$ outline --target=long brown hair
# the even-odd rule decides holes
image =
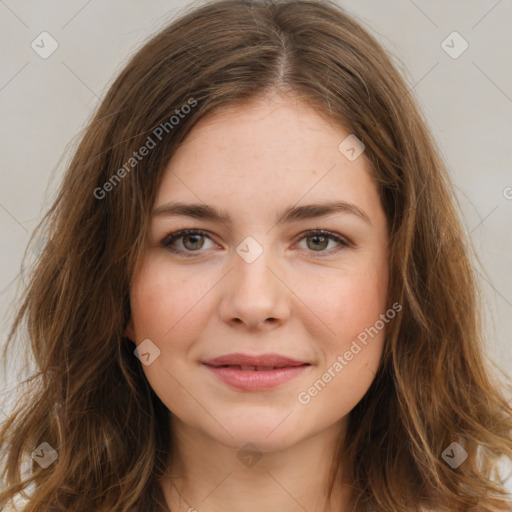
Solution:
[[[20,402],[0,430],[4,489],[0,496],[0,508],[30,485],[32,490],[24,511],[103,511],[116,512],[166,510],[158,479],[164,474],[172,449],[167,409],[150,387],[124,331],[130,317],[129,280],[143,248],[149,217],[164,166],[195,124],[208,113],[277,91],[303,100],[361,140],[390,225],[390,271],[389,304],[399,302],[404,308],[389,326],[379,372],[363,400],[351,411],[346,439],[340,445],[329,484],[332,491],[340,459],[347,463],[355,510],[410,512],[426,508],[455,511],[499,511],[511,506],[496,474],[498,457],[512,457],[512,411],[506,401],[496,367],[484,355],[480,299],[450,179],[409,89],[378,42],[338,5],[327,0],[292,0],[260,1],[216,0],[191,8],[144,45],[125,67],[104,98],[77,147],[56,199],[37,229],[48,241],[32,272],[8,338],[20,350],[25,339],[38,369],[20,388]],[[30,454],[46,441],[59,455],[46,469],[30,459]],[[448,464],[441,454],[456,441],[468,457],[457,469]],[[28,461],[29,472],[20,471]]]

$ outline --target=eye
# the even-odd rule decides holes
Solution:
[[[306,241],[306,247],[316,253],[320,253],[321,256],[325,255],[329,255],[345,247],[349,247],[351,245],[340,236],[335,233],[320,229],[316,230],[312,230],[304,233],[301,239]],[[331,240],[335,242],[339,245],[328,251],[325,251]]]
[[[206,232],[196,229],[188,229],[172,233],[167,236],[159,244],[172,252],[187,257],[195,256],[193,253],[205,252],[200,249],[207,248],[211,248],[215,245],[211,238]],[[317,229],[303,233],[300,241],[305,240],[307,248],[312,252],[329,255],[345,247],[350,247],[351,244],[335,233],[324,230]],[[325,251],[331,241],[334,241],[338,246]],[[210,247],[204,245],[207,238],[211,243]]]
[[[183,230],[169,235],[162,240],[161,245],[174,253],[186,256],[192,256],[192,254],[185,254],[188,252],[204,252],[199,250],[204,247],[204,239],[207,238],[212,241],[210,237],[204,231],[193,229],[189,229],[187,230]],[[180,245],[185,248],[185,252],[183,249],[177,248],[175,242],[181,240]]]

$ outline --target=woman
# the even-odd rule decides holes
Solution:
[[[24,511],[270,510],[307,511],[503,511],[511,506],[497,474],[497,457],[512,455],[511,411],[483,354],[476,286],[450,181],[427,128],[405,84],[376,40],[338,6],[325,1],[246,2],[215,0],[191,10],[160,32],[133,57],[107,94],[85,134],[44,224],[49,242],[42,253],[11,332],[11,340],[25,320],[38,368],[23,402],[2,427],[6,490],[0,496],[1,506],[32,483]],[[27,454],[32,465],[30,473],[18,475]]]

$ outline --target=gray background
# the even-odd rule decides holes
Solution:
[[[362,22],[404,66],[403,73],[422,109],[440,147],[456,187],[466,226],[482,264],[474,263],[480,277],[485,300],[489,354],[509,375],[512,368],[511,340],[512,336],[512,225],[511,122],[512,93],[511,38],[512,2],[508,0],[394,0],[385,2],[376,0],[338,1]],[[0,0],[0,48],[2,65],[0,71],[1,166],[0,175],[0,235],[1,239],[0,306],[2,313],[2,344],[5,340],[13,312],[9,305],[19,284],[20,261],[31,232],[50,203],[69,157],[65,150],[80,134],[93,110],[129,57],[152,34],[191,4],[184,1],[74,0],[70,1]],[[14,356],[9,374],[0,378],[0,415],[7,411],[6,403],[17,380],[15,373],[17,362]],[[50,33],[60,46],[45,60],[30,45],[44,31]],[[459,56],[453,59],[442,47],[452,46],[451,53],[461,51],[463,42],[449,35],[456,30],[470,46]]]

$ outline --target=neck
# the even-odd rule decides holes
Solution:
[[[344,435],[344,424],[337,423],[326,430],[296,444],[277,451],[261,452],[228,447],[198,431],[186,426],[174,417],[173,421],[174,455],[168,475],[160,481],[169,509],[173,512],[223,512],[227,510],[234,512],[260,512],[264,510],[285,510],[289,512],[326,512],[348,510],[350,487],[342,483],[342,468],[338,473],[329,503],[327,500],[328,480],[339,437]]]

